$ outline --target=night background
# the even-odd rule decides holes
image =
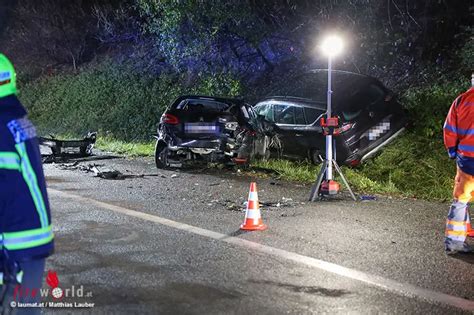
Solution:
[[[448,164],[442,144],[442,123],[454,97],[469,86],[471,70],[474,66],[473,7],[465,0],[446,1],[438,0],[415,1],[401,0],[377,1],[364,0],[344,1],[154,1],[139,0],[118,1],[18,1],[0,0],[0,50],[12,59],[19,72],[20,97],[42,132],[69,135],[80,135],[91,130],[98,130],[111,141],[148,143],[154,133],[162,111],[176,97],[183,94],[198,94],[242,97],[251,103],[266,95],[278,94],[278,88],[292,76],[310,69],[326,67],[326,60],[315,47],[327,31],[342,33],[346,41],[345,53],[335,61],[335,68],[375,76],[395,92],[409,113],[412,122],[410,130],[367,167],[353,173],[359,189],[372,189],[427,197],[448,198],[454,168]],[[414,164],[423,169],[420,180],[428,184],[419,187],[405,177]]]
[[[474,113],[471,75],[474,70],[474,1],[464,0],[0,0],[0,186],[0,300],[0,314],[228,314],[474,314],[474,250],[472,153],[474,149]],[[340,34],[345,48],[333,60],[333,72],[321,47],[328,34]],[[16,96],[10,64],[3,54],[13,62],[18,77]],[[328,74],[333,74],[333,94],[327,92]],[[26,120],[18,99],[29,112]],[[333,107],[329,116],[328,93]],[[322,117],[333,124],[325,127]]]

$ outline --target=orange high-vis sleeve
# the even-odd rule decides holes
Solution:
[[[452,104],[449,111],[445,121],[443,129],[444,143],[446,149],[456,147],[459,141],[457,131],[457,105],[459,101],[459,96]]]

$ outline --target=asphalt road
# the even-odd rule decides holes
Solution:
[[[158,175],[114,180],[101,179],[78,169],[68,170],[54,164],[45,165],[56,238],[56,253],[47,261],[47,268],[57,272],[61,289],[82,287],[89,297],[64,297],[61,302],[94,303],[94,308],[47,308],[45,313],[182,314],[415,314],[474,314],[474,259],[470,256],[455,258],[445,256],[443,248],[444,221],[449,204],[383,198],[366,202],[353,202],[349,198],[327,202],[307,203],[310,187],[271,179],[254,178],[246,174],[226,170],[158,171],[149,159],[113,159],[83,162],[75,167],[94,163],[129,174],[147,174]],[[243,204],[248,195],[249,183],[254,180],[258,183],[260,201],[270,204],[262,208],[263,221],[270,227],[264,232],[241,233],[238,229],[244,218]]]

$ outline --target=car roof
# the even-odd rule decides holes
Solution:
[[[265,102],[279,101],[282,102],[282,101],[293,104],[305,106],[322,110],[326,110],[326,104],[321,102],[314,101],[310,99],[306,98],[289,96],[269,96],[259,101],[258,103]]]
[[[180,102],[185,99],[196,99],[209,100],[221,102],[226,103],[241,104],[245,104],[245,102],[241,99],[230,98],[222,97],[218,97],[202,95],[182,95],[175,99],[172,104],[174,104]]]
[[[294,75],[271,94],[276,95],[283,95],[278,98],[279,100],[286,99],[293,99],[296,101],[303,102],[311,107],[312,102],[314,107],[321,107],[326,108],[327,96],[327,85],[328,69],[314,69]],[[352,90],[368,84],[376,84],[387,90],[385,86],[377,79],[367,75],[347,71],[335,70],[331,70],[332,78],[333,104],[334,108],[338,107],[340,102],[344,103],[346,96]],[[272,98],[274,96],[268,96],[264,99]]]
[[[331,70],[331,73],[336,76],[341,76],[354,77],[354,79],[367,78],[377,80],[376,78],[364,74],[341,70]],[[308,71],[307,71],[301,74],[311,74],[311,73],[315,74],[319,74],[319,73],[327,75],[328,69],[312,69]]]

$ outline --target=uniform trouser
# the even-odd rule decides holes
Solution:
[[[447,249],[456,250],[461,250],[466,248],[465,241],[467,236],[468,224],[470,227],[470,220],[467,208],[468,202],[474,199],[474,176],[465,173],[458,168],[457,171],[453,193],[454,199],[448,214],[445,233],[445,244]]]
[[[16,284],[6,284],[0,285],[0,291],[2,299],[1,301],[0,312],[2,315],[7,314],[23,315],[30,314],[41,314],[41,308],[11,308],[12,302],[20,303],[39,303],[41,300],[40,290],[42,286],[43,275],[45,266],[45,259],[38,259],[25,262],[19,263],[19,267],[23,272],[22,282],[20,286]],[[31,294],[32,289],[36,289],[36,294]]]

